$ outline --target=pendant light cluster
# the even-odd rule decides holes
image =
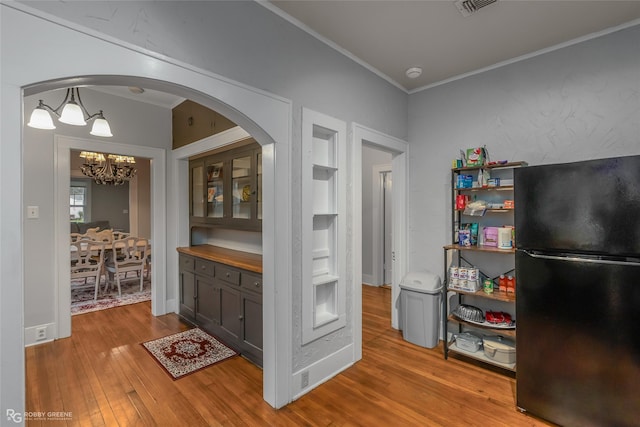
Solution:
[[[43,100],[39,100],[39,104],[32,112],[28,126],[33,128],[49,130],[56,128],[51,117],[50,113],[54,114],[60,122],[76,126],[85,126],[87,122],[93,120],[93,125],[90,134],[95,136],[106,137],[113,137],[109,124],[105,118],[102,110],[93,114],[89,114],[82,102],[80,97],[79,88],[76,87],[67,89],[66,95],[59,107],[53,108],[43,102]]]

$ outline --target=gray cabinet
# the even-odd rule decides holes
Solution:
[[[262,296],[247,292],[241,294],[241,309],[243,316],[241,320],[241,337],[243,346],[247,352],[262,356],[263,339],[262,304]]]
[[[180,315],[205,330],[216,336],[223,342],[257,365],[262,366],[263,323],[262,318],[262,275],[224,264],[180,253]]]
[[[195,275],[196,293],[196,306],[195,319],[196,323],[207,329],[211,328],[220,323],[221,308],[220,289],[215,283],[214,279],[207,276]]]
[[[220,326],[221,338],[227,341],[240,341],[242,316],[240,302],[240,291],[229,286],[221,284],[221,319]]]

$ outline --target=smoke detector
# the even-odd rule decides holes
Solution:
[[[480,9],[490,5],[497,2],[497,0],[458,0],[453,2],[460,12],[465,18],[476,12]]]
[[[407,69],[405,73],[408,78],[414,79],[418,77],[422,74],[422,68],[418,67],[410,67],[412,68]]]

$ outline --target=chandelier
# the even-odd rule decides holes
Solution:
[[[112,154],[105,155],[101,153],[82,151],[79,156],[85,159],[84,163],[81,167],[81,171],[84,175],[93,179],[97,184],[118,185],[122,185],[136,175],[135,162],[135,157]]]
[[[57,117],[60,122],[77,126],[85,126],[89,120],[94,120],[90,134],[96,136],[105,137],[109,137],[113,136],[111,132],[109,124],[105,118],[102,110],[94,114],[90,114],[83,104],[80,97],[79,88],[68,88],[61,104],[54,109],[40,100],[38,105],[32,112],[28,126],[33,128],[49,130],[56,128],[49,112],[53,113]]]

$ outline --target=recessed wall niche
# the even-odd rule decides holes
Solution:
[[[303,345],[346,326],[345,302],[346,296],[346,268],[345,264],[346,232],[346,123],[337,119],[303,108],[303,227],[307,237],[303,241]]]

